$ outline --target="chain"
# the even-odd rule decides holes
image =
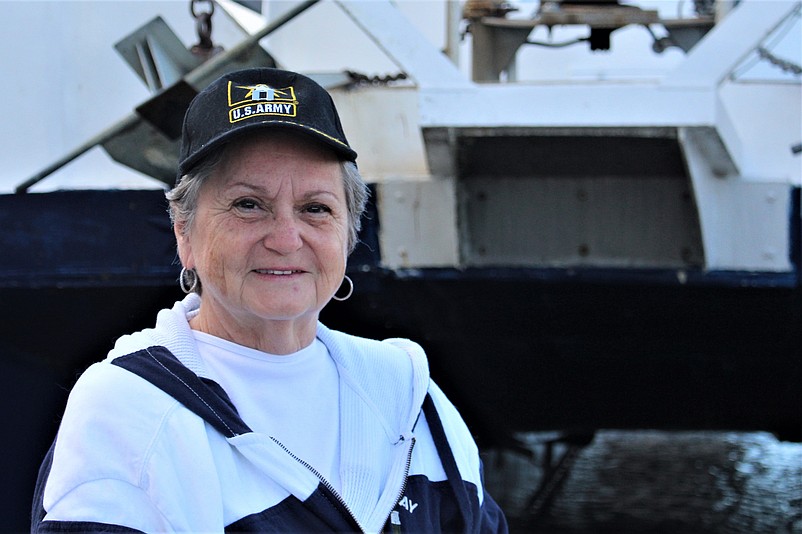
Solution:
[[[364,74],[351,71],[344,72],[349,76],[355,85],[370,85],[374,86],[389,85],[393,82],[407,79],[407,75],[402,72],[394,75],[378,76],[374,76],[370,77]]]
[[[196,21],[196,26],[199,42],[191,48],[192,53],[207,59],[223,49],[214,45],[211,38],[212,30],[212,16],[214,12],[215,5],[213,0],[190,0],[190,13]],[[202,3],[208,4],[208,10],[199,10],[195,8]]]
[[[716,5],[715,7],[716,0],[693,0],[694,9],[698,17],[711,17],[715,16]]]
[[[780,58],[776,56],[763,47],[760,47],[756,49],[757,54],[763,59],[778,67],[785,72],[788,72],[798,76],[798,75],[802,74],[802,67],[791,62]]]

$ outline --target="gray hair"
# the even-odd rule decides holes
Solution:
[[[181,224],[182,232],[186,233],[192,226],[197,209],[200,190],[203,184],[211,175],[223,159],[224,149],[216,151],[205,158],[191,170],[187,174],[183,175],[175,187],[166,193],[166,197],[169,202],[169,211],[172,225]],[[361,221],[369,195],[369,190],[360,173],[355,163],[350,161],[341,161],[341,166],[348,216],[348,255],[354,250],[358,242],[358,234],[361,228]]]

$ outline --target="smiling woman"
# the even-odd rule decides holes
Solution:
[[[457,532],[507,532],[503,513],[485,490],[477,447],[457,410],[431,380],[423,348],[406,339],[370,340],[331,330],[319,322],[319,314],[345,281],[351,292],[353,285],[345,275],[347,257],[354,248],[367,193],[331,98],[325,90],[305,76],[270,68],[228,73],[194,98],[184,120],[178,184],[167,196],[182,269],[179,283],[188,297],[158,314],[155,327],[120,338],[106,360],[89,367],[73,389],[55,442],[41,470],[34,501],[33,532],[204,532],[224,530],[270,532]]]
[[[195,329],[274,354],[289,354],[309,345],[314,338],[318,314],[340,286],[345,274],[349,218],[340,164],[333,152],[291,132],[271,132],[258,134],[224,148],[223,156],[200,190],[195,216],[191,226],[176,218],[175,228],[180,259],[185,268],[195,270],[204,290],[203,306],[189,324]]]

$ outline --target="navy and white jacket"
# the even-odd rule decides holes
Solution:
[[[56,441],[42,466],[33,505],[32,532],[220,532],[224,531],[297,532],[507,532],[504,514],[484,490],[477,447],[456,409],[429,378],[428,364],[421,348],[408,340],[373,341],[333,331],[319,323],[317,337],[324,343],[337,366],[340,378],[341,495],[322,476],[272,436],[251,431],[220,386],[209,379],[187,320],[201,303],[193,294],[158,316],[155,328],[120,338],[106,360],[92,365],[73,387]]]

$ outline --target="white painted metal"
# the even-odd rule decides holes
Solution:
[[[235,24],[247,35],[254,35],[260,32],[269,25],[265,17],[258,13],[231,0],[215,0],[216,2]]]
[[[789,262],[790,239],[789,224],[790,189],[786,183],[751,182],[738,176],[721,177],[715,171],[711,162],[715,160],[707,154],[703,136],[693,129],[681,128],[679,134],[690,174],[699,215],[706,262],[705,266],[708,270],[787,271],[792,268]]]
[[[802,94],[798,79],[782,83],[748,83],[728,77],[799,6],[800,2],[745,0],[725,15],[717,26],[670,71],[657,75],[595,79],[548,80],[544,77],[518,83],[472,83],[463,62],[470,45],[463,42],[451,61],[440,48],[456,52],[453,38],[439,43],[422,23],[438,12],[447,17],[444,0],[393,3],[388,0],[337,0],[316,5],[290,31],[260,41],[285,67],[306,72],[356,70],[368,73],[406,72],[411,83],[392,86],[332,90],[351,140],[360,154],[360,169],[379,189],[384,260],[389,267],[463,266],[471,235],[465,234],[464,215],[479,212],[466,208],[457,147],[469,129],[489,135],[518,129],[522,135],[597,135],[625,131],[646,137],[663,130],[672,132],[683,152],[696,205],[705,268],[790,272],[789,251],[791,187],[802,185],[802,162],[789,148],[802,140]],[[193,24],[181,2],[61,3],[26,3],[25,12],[42,22],[36,33],[15,31],[23,19],[22,3],[5,4],[7,49],[25,50],[29,55],[3,69],[14,82],[4,88],[3,114],[14,128],[2,145],[11,185],[64,154],[82,140],[92,139],[148,98],[147,92],[110,49],[114,42],[160,13],[186,44],[192,43]],[[584,235],[581,208],[554,212],[548,224],[571,230],[578,243],[587,237],[589,253],[574,261],[586,266],[608,261],[593,249],[604,250],[605,231],[640,239],[638,230],[615,227],[620,207],[595,205],[585,213],[598,213],[605,223]],[[236,48],[246,35],[258,34],[279,14],[295,8],[299,2],[271,2],[264,18],[226,0],[218,3],[231,18],[214,29],[227,48]],[[98,161],[97,151],[90,151],[62,176],[125,176],[112,183],[131,183],[131,173]],[[666,267],[686,261],[664,253],[661,243],[650,243],[643,263],[667,259]],[[57,78],[60,92],[45,105],[30,98],[30,87],[48,87]],[[657,184],[625,196],[643,208],[661,196]],[[546,265],[564,251],[538,260],[538,242],[524,243],[523,262]],[[627,184],[613,176],[592,185],[615,184],[597,194],[611,203]],[[677,226],[657,239],[694,237]],[[31,55],[36,43],[44,43],[53,59]],[[81,180],[57,178],[49,187],[74,187]],[[386,57],[381,64],[363,47],[366,41]],[[204,82],[209,65],[191,74],[191,82]],[[539,191],[538,176],[526,176],[529,191]],[[511,198],[520,209],[533,209],[526,198]],[[627,263],[608,247],[611,264]],[[571,199],[568,185],[553,198]],[[484,235],[505,239],[489,225]],[[364,33],[363,41],[349,41],[354,33]],[[527,53],[515,60],[522,71]],[[539,220],[536,212],[528,212],[528,221]]]
[[[430,177],[430,172],[426,164],[426,153],[420,127],[416,124],[418,100],[418,94],[415,88],[410,86],[390,87],[369,87],[358,90],[332,90],[332,96],[340,112],[342,122],[350,143],[357,148],[359,153],[358,162],[361,173],[371,182],[379,182],[405,180],[419,181]]]
[[[456,89],[433,88],[421,89],[420,104],[420,123],[422,128],[449,127],[504,127],[535,126],[539,127],[640,126],[709,125],[714,121],[715,99],[710,90],[661,91],[657,84],[611,83],[594,84],[517,84],[513,85],[495,84]]]
[[[380,186],[378,202],[381,209],[381,218],[388,226],[388,231],[381,232],[380,241],[384,264],[389,268],[440,267],[452,267],[461,263],[458,246],[460,240],[457,225],[457,211],[458,203],[455,182],[451,180],[437,180],[417,181],[386,181]]]

